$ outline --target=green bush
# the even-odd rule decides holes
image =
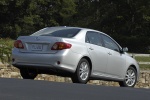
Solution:
[[[0,59],[2,63],[6,63],[11,64],[11,53],[13,46],[13,42],[15,41],[8,38],[4,39],[1,38],[0,41]]]

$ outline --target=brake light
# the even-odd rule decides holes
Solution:
[[[61,42],[57,42],[52,46],[51,50],[60,50],[67,49],[71,48],[72,45],[68,43]]]
[[[14,47],[22,49],[24,48],[23,44],[21,40],[16,40],[14,43]]]

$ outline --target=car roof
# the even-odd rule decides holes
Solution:
[[[47,27],[50,28],[58,28],[56,27],[61,28],[65,28],[63,29],[67,28],[66,29],[70,28],[74,28],[84,30],[89,31],[93,31],[101,33],[107,35],[107,34],[100,31],[88,28],[75,27],[67,26],[57,26],[53,27]]]

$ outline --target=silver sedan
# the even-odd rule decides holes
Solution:
[[[91,79],[109,80],[119,82],[120,86],[127,87],[134,87],[136,83],[139,78],[139,66],[137,62],[131,57],[126,53],[127,48],[123,48],[113,39],[108,35],[102,32],[90,29],[85,28],[71,27],[67,27],[64,26],[60,27],[48,27],[40,30],[34,33],[29,36],[21,36],[15,41],[13,50],[12,51],[12,62],[14,66],[20,69],[21,76],[25,79],[33,79],[39,74],[50,74],[70,77],[74,83],[81,83],[85,84]]]

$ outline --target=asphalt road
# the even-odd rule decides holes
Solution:
[[[150,89],[144,89],[128,88],[114,87],[110,87],[95,85],[85,85],[81,84],[65,83],[54,82],[44,81],[30,80],[16,79],[12,79],[0,78],[0,100],[150,100]]]

